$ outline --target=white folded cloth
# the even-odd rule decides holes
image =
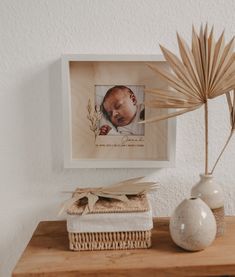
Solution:
[[[68,232],[74,233],[95,232],[109,232],[140,231],[144,231],[151,230],[153,226],[152,215],[151,209],[150,211],[144,212],[117,213],[104,213],[96,214],[74,215],[67,215],[67,228]]]

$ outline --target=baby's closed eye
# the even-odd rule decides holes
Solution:
[[[121,108],[122,104],[120,103],[121,104],[117,104],[115,107],[115,109],[117,109]]]

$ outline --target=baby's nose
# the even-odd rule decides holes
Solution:
[[[115,111],[114,109],[113,113],[113,117],[117,117],[119,115],[118,111]]]

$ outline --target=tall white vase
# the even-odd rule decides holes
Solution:
[[[213,175],[207,174],[209,175],[201,174],[200,177],[200,181],[194,186],[193,187],[191,191],[191,197],[200,197],[211,209],[215,217],[217,226],[217,232],[216,237],[223,235],[225,227],[224,214],[224,197],[223,192],[221,186],[217,183],[213,177]]]
[[[211,244],[215,238],[216,232],[216,222],[212,212],[208,206],[199,198],[189,198],[191,199],[186,199],[178,205],[173,214],[170,220],[170,233],[173,240],[177,245],[186,250],[193,251],[203,250]]]

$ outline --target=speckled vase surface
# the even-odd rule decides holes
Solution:
[[[217,226],[217,231],[216,236],[218,237],[223,235],[225,230],[224,205],[224,197],[223,192],[221,187],[215,180],[212,175],[201,174],[200,177],[200,181],[194,186],[193,187],[191,191],[191,197],[200,197],[211,209],[215,217]]]
[[[175,210],[170,220],[170,233],[173,240],[177,245],[186,250],[191,251],[197,251],[202,250],[209,246],[214,240],[216,235],[216,223],[215,218],[210,208],[199,198],[189,198],[191,199],[186,199],[179,204]]]

